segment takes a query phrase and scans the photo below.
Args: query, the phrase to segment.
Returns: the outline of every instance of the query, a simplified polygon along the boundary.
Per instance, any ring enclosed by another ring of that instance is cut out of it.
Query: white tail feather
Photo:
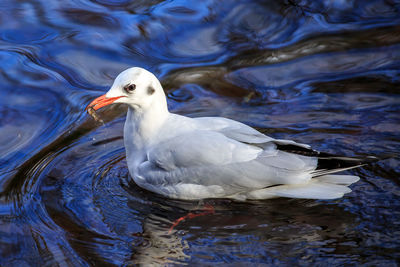
[[[343,197],[344,194],[351,192],[351,189],[347,187],[349,185],[359,180],[359,177],[350,175],[327,175],[312,179],[309,183],[303,184],[289,185],[285,185],[275,186],[258,190],[253,191],[248,193],[246,197],[249,199],[263,199],[281,197],[295,198],[310,199],[334,199]]]

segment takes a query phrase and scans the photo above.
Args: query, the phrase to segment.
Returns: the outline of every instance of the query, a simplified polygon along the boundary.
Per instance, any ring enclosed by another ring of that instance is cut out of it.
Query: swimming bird
[[[208,117],[192,118],[168,112],[167,99],[162,86],[154,74],[142,68],[132,67],[120,73],[107,93],[93,100],[85,109],[92,112],[113,103],[122,103],[128,105],[128,110],[124,130],[124,142],[129,173],[137,185],[143,188],[170,198],[190,200],[196,200],[208,198],[229,198],[243,201],[249,199],[265,199],[279,197],[318,199],[332,199],[339,198],[352,191],[348,186],[358,181],[359,177],[352,175],[339,175],[334,173],[358,167],[377,160],[376,157],[355,158],[338,156],[314,150],[308,145],[289,140],[274,139],[240,122],[221,117]]]

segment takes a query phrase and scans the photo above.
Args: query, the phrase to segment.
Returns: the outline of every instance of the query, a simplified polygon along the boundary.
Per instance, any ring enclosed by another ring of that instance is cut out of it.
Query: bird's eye
[[[125,86],[124,85],[124,90],[128,93],[129,93],[133,92],[136,88],[136,85],[134,84],[129,84]]]

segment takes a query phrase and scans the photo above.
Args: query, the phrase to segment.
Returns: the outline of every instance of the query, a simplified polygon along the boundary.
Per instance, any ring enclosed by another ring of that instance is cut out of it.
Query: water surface
[[[400,259],[400,158],[400,2],[394,0],[344,1],[130,1],[126,0],[32,1],[5,0],[0,5],[0,266],[61,266],[177,264],[182,265],[245,264],[264,265],[350,265],[395,266]],[[170,235],[167,231],[173,221],[191,211],[201,210],[204,203],[170,200],[141,189],[131,181],[127,170],[122,135],[126,107],[115,105],[100,113],[106,124],[97,123],[82,110],[94,98],[107,91],[116,75],[132,65],[147,68],[159,77],[167,93],[170,110],[188,116],[225,116],[248,124],[273,137],[291,139],[312,145],[315,149],[352,156],[392,154],[392,158],[347,173],[361,176],[360,181],[352,186],[353,192],[340,199],[328,201],[281,199],[241,203],[221,199],[206,201],[216,207],[216,214],[181,222]]]

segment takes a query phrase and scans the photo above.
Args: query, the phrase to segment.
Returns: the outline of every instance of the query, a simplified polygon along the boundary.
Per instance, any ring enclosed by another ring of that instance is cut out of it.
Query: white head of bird
[[[107,93],[97,98],[88,105],[87,109],[92,109],[96,110],[113,103],[122,103],[127,104],[136,114],[151,113],[163,113],[168,112],[166,98],[162,87],[158,79],[150,72],[142,68],[134,67],[121,72],[115,79],[113,84]]]

